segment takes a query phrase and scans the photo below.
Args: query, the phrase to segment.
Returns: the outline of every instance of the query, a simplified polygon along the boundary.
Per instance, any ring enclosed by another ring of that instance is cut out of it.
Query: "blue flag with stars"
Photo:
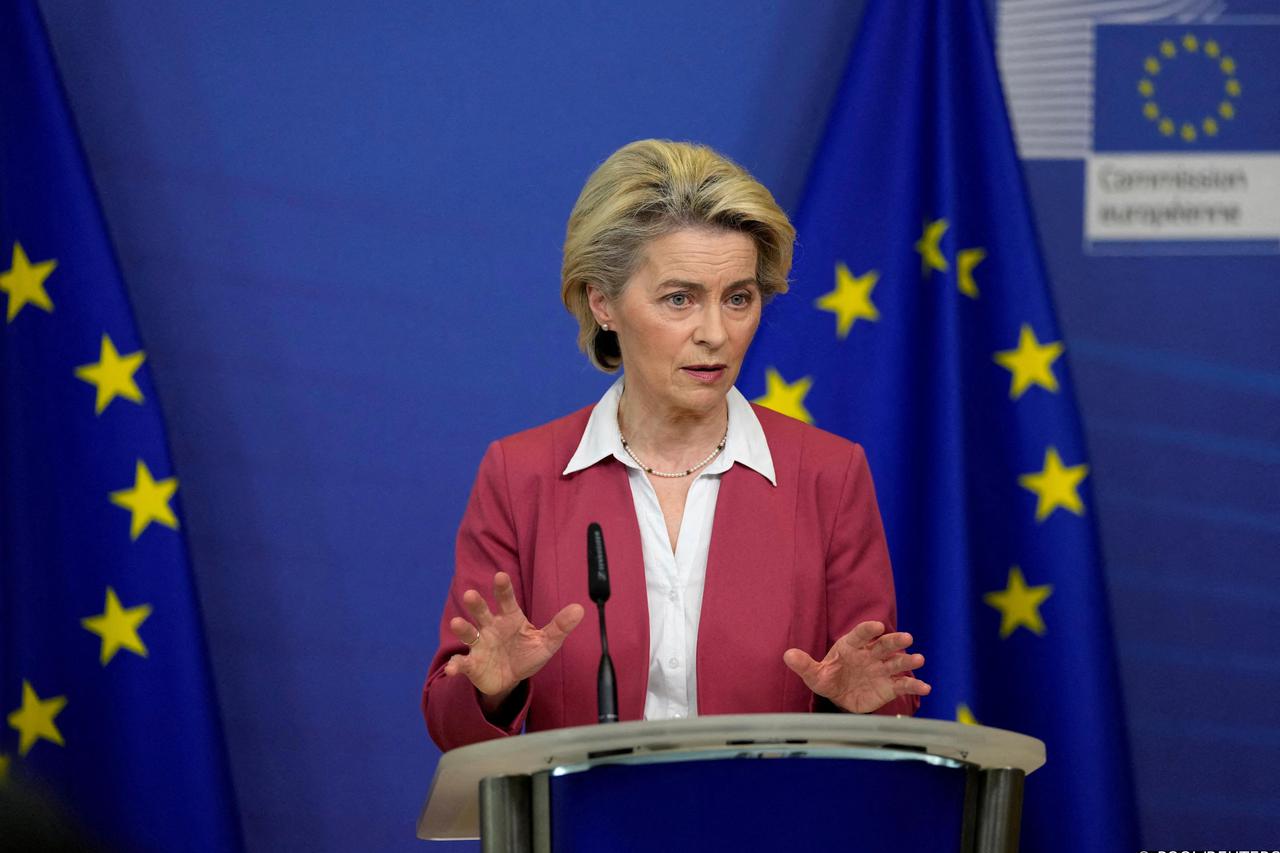
[[[982,0],[871,0],[797,215],[798,245],[791,292],[770,305],[741,381],[755,401],[860,442],[870,459],[895,570],[901,628],[914,634],[933,693],[922,702],[922,715],[1015,730],[1045,740],[1048,764],[1027,779],[1022,838],[1026,851],[1137,850],[1123,710],[1094,525],[1089,466],[1069,376],[1002,96]]]
[[[38,13],[32,0],[16,0],[0,10],[0,348],[0,787],[40,794],[87,838],[121,851],[238,850],[241,842],[194,589],[182,536],[179,481],[172,468],[146,352],[140,342]]]
[[[1195,24],[1108,24],[1095,27],[1096,91],[1094,109],[1094,149],[1099,152],[1167,151],[1172,152],[1221,151],[1273,151],[1280,146],[1280,111],[1273,106],[1280,101],[1280,66],[1272,60],[1280,40],[1280,22]]]

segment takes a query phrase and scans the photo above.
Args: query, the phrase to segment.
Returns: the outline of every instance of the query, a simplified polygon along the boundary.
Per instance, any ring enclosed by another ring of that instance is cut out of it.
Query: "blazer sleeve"
[[[827,648],[861,622],[871,620],[883,622],[888,633],[896,630],[896,601],[893,577],[886,541],[868,463],[862,446],[854,445],[846,470],[827,554],[827,585],[828,629]],[[875,713],[885,715],[914,715],[919,706],[919,696],[898,696]],[[833,706],[815,696],[813,710],[830,710]]]
[[[491,608],[497,608],[492,596],[493,576],[500,569],[511,576],[517,600],[527,609],[523,592],[516,524],[512,515],[505,460],[500,442],[492,442],[484,456],[457,536],[454,574],[439,627],[440,645],[433,658],[423,690],[422,707],[429,734],[442,751],[485,740],[518,734],[523,727],[532,696],[532,685],[525,684],[510,703],[518,707],[503,710],[512,715],[506,725],[495,724],[484,715],[477,692],[466,676],[448,677],[443,667],[454,654],[466,654],[468,648],[456,639],[448,626],[454,616],[470,619],[462,603],[462,595],[468,589],[475,589],[488,598]]]

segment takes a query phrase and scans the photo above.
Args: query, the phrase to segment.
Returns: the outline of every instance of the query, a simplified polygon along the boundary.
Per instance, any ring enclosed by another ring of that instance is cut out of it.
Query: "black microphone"
[[[602,530],[599,524],[594,522],[589,525],[587,534],[588,582],[590,599],[596,603],[598,610],[602,653],[598,673],[598,723],[618,722],[616,678],[609,653],[605,620],[605,603],[610,596],[610,584]]]

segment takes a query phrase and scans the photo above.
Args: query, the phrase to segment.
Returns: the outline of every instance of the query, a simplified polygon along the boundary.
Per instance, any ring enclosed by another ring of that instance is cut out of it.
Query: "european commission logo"
[[[1280,66],[1273,58],[1280,54],[1280,24],[1216,24],[1208,25],[1098,25],[1095,42],[1094,143],[1086,175],[1086,234],[1094,249],[1107,242],[1148,251],[1172,248],[1182,251],[1225,249],[1224,242],[1266,251],[1280,251]]]
[[[1237,112],[1236,102],[1242,92],[1236,60],[1231,55],[1225,55],[1218,41],[1211,38],[1202,43],[1195,34],[1188,32],[1177,42],[1167,38],[1161,41],[1158,50],[1144,59],[1142,78],[1138,81],[1137,89],[1144,102],[1142,106],[1143,115],[1166,137],[1179,136],[1185,143],[1194,143],[1200,136],[1217,137],[1220,131],[1220,123],[1234,120]]]
[[[1095,50],[1094,151],[1135,151],[1280,150],[1280,66],[1274,59],[1280,51],[1280,25],[1223,26],[1107,25],[1097,27]]]

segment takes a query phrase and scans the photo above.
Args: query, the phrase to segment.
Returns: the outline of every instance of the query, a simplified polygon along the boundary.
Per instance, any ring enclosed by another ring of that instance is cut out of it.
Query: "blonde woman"
[[[599,522],[606,535],[611,569],[610,648],[617,672],[620,719],[666,719],[705,714],[822,710],[911,715],[930,687],[912,675],[924,657],[906,652],[912,637],[895,631],[896,608],[891,570],[868,465],[859,445],[749,403],[733,386],[768,301],[786,291],[795,231],[767,189],[733,162],[704,146],[645,139],[616,151],[589,178],[568,221],[562,272],[562,299],[580,325],[579,343],[595,367],[623,374],[596,405],[489,445],[458,534],[455,573],[441,625],[441,641],[424,687],[423,710],[432,737],[442,750],[518,732],[595,723],[599,639],[594,631],[577,631],[587,597],[584,541],[588,523]]]

